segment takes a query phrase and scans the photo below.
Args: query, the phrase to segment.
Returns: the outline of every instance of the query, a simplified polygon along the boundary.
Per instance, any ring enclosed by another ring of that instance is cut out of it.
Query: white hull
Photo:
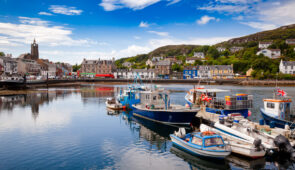
[[[212,131],[220,135],[225,139],[223,140],[227,140],[229,146],[230,144],[232,151],[232,152],[237,154],[242,155],[246,157],[255,158],[259,158],[265,156],[266,152],[263,150],[257,151],[257,150],[252,143],[246,140],[244,140],[240,138],[235,137],[221,131],[214,128],[212,128],[206,125],[202,124],[200,127],[201,132],[206,131]]]
[[[220,152],[214,151],[210,151],[202,149],[198,149],[194,147],[190,146],[192,145],[188,143],[183,141],[183,140],[176,138],[178,137],[171,136],[171,139],[173,143],[185,150],[195,155],[217,159],[223,159],[228,156],[231,152],[229,151]]]
[[[123,109],[123,106],[120,104],[110,104],[107,102],[105,102],[107,108],[114,110],[119,110]]]

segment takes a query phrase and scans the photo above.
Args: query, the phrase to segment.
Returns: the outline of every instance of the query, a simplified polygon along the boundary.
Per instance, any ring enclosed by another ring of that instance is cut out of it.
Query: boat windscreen
[[[213,146],[224,145],[223,140],[219,137],[211,137],[213,138],[209,138],[205,139],[205,145],[206,147],[211,146]]]

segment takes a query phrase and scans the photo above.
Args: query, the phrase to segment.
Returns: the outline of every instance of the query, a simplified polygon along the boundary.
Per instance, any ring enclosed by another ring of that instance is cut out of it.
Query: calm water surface
[[[132,113],[123,112],[118,114],[107,111],[105,105],[106,98],[115,96],[121,85],[106,85],[90,84],[78,89],[72,88],[40,89],[38,93],[29,93],[25,95],[21,95],[0,97],[0,169],[154,169],[267,169],[294,169],[294,165],[287,161],[271,161],[265,158],[251,161],[234,156],[230,156],[226,161],[217,163],[209,160],[202,159],[192,156],[173,147],[168,136],[172,132],[177,128],[150,122],[145,120],[132,117]],[[233,93],[246,93],[255,95],[251,119],[257,121],[261,118],[258,107],[262,106],[262,98],[271,97],[273,88],[263,87],[219,86],[210,86],[214,88],[230,89]],[[176,91],[171,94],[172,103],[184,104],[184,97],[186,93],[193,86],[185,85],[168,85],[166,86],[160,85],[168,89]],[[291,87],[282,88],[287,91],[289,96],[295,96],[295,89]]]

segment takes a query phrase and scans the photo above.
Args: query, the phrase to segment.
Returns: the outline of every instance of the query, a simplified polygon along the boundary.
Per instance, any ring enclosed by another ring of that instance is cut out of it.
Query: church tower
[[[39,59],[38,44],[37,45],[35,38],[34,41],[31,45],[31,58],[32,60],[36,60]]]

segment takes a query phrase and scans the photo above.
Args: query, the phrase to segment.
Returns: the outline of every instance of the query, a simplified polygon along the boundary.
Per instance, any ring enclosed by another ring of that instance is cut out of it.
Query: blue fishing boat
[[[138,84],[137,79],[139,78],[135,77],[134,82],[134,83],[128,86],[127,89],[121,90],[117,97],[117,101],[118,99],[119,103],[121,103],[123,107],[128,109],[132,109],[132,105],[135,104],[139,104],[140,102],[140,97],[139,93],[142,91],[148,90],[147,89],[147,87],[143,85],[141,79],[139,79],[140,81]]]
[[[182,105],[170,104],[170,101],[169,92],[164,90],[165,89],[154,89],[156,90],[152,90],[144,91],[140,92],[140,104],[136,104],[132,105],[133,111],[133,115],[135,116],[144,118],[153,121],[166,124],[170,124],[189,125],[193,118],[200,109],[198,108],[188,108]]]
[[[249,108],[252,108],[253,99],[253,95],[243,94],[237,94],[223,97],[217,97],[217,93],[220,93],[229,92],[228,90],[216,89],[206,89],[202,87],[198,87],[200,88],[195,88],[190,90],[185,97],[186,104],[190,107],[200,107],[200,106],[205,104],[206,106],[206,110],[207,112],[219,114],[224,115],[228,115],[233,113],[237,113],[241,115],[246,118],[249,116],[250,112],[249,113]]]
[[[223,159],[229,155],[230,155],[231,151],[230,147],[225,144],[223,138],[219,135],[215,134],[215,133],[210,131],[202,132],[197,132],[186,134],[184,134],[181,129],[180,131],[170,135],[173,145],[175,145],[181,149],[193,155],[198,156],[215,159]]]
[[[274,95],[273,99],[263,99],[264,105],[264,107],[260,109],[262,116],[263,117],[266,124],[270,125],[270,127],[275,128],[273,127],[285,128],[286,125],[293,129],[295,128],[295,124],[292,120],[291,113],[291,107],[292,99],[289,97],[287,97],[285,92],[281,90],[278,90],[278,94],[274,93]],[[277,95],[281,95],[278,98]]]

